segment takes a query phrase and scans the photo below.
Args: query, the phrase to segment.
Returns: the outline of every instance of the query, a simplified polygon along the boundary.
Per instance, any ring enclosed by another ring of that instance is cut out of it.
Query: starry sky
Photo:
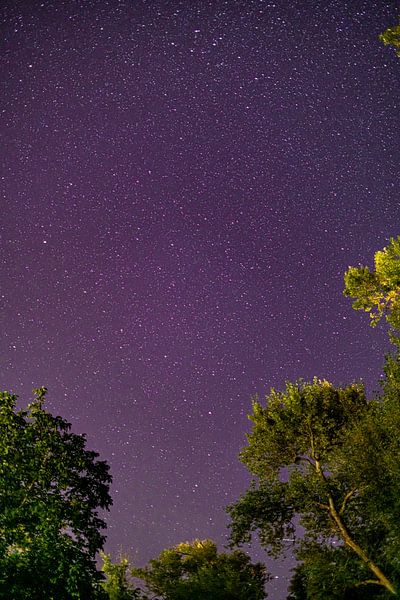
[[[376,39],[385,28],[398,22],[399,5],[393,1],[230,0],[3,0],[0,7],[1,161],[1,386],[29,401],[33,386],[49,387],[48,408],[72,422],[74,431],[88,433],[88,444],[110,463],[114,478],[107,547],[110,552],[127,551],[138,565],[179,541],[210,537],[225,544],[227,519],[223,508],[247,488],[248,475],[236,457],[244,442],[251,396],[298,378],[324,377],[339,385],[363,379],[370,393],[377,388],[387,343],[384,328],[370,329],[367,316],[355,313],[342,294],[344,272],[349,265],[372,264],[374,253],[400,232],[399,166],[400,152],[400,61]],[[275,568],[275,600],[282,599],[286,567],[280,562]]]

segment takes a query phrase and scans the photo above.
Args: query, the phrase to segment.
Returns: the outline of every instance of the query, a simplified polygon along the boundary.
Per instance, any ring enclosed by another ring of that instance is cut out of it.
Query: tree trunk
[[[370,559],[363,549],[353,540],[336,507],[333,499],[330,493],[328,493],[329,513],[339,530],[343,540],[359,557],[374,574],[377,578],[377,582],[384,587],[390,592],[395,595],[396,591],[393,585],[380,568],[374,561]],[[326,481],[325,475],[318,460],[315,460],[315,468],[318,474]]]
[[[368,556],[364,551],[351,537],[341,517],[337,511],[331,496],[328,496],[329,506],[329,513],[339,529],[344,542],[355,552],[378,579],[380,584],[393,594],[397,594],[393,585],[378,566]]]

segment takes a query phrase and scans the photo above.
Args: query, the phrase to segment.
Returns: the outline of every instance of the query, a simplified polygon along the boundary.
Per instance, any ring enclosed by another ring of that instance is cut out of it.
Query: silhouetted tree
[[[110,505],[109,486],[111,479],[108,466],[105,462],[97,460],[98,454],[87,449],[85,436],[72,433],[70,424],[59,416],[54,416],[43,408],[46,388],[35,389],[35,400],[24,410],[16,410],[17,397],[6,392],[0,393],[0,598],[18,600],[68,600],[75,598],[88,599],[105,597],[99,582],[103,576],[96,570],[95,555],[102,547],[105,539],[102,533],[105,523],[99,516],[98,508],[107,509]]]

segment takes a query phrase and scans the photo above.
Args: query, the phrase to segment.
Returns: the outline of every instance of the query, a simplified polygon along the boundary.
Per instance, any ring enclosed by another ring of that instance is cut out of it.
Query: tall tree
[[[264,589],[266,574],[264,566],[258,563],[252,564],[249,558],[244,552],[237,550],[231,553],[218,553],[215,543],[210,540],[200,541],[196,540],[191,543],[182,543],[170,549],[164,550],[157,559],[151,560],[149,565],[143,568],[134,568],[132,574],[145,582],[150,592],[158,598],[165,600],[263,600],[266,596]]]
[[[388,558],[389,548],[398,549],[397,527],[390,525],[387,516],[395,513],[393,502],[385,513],[383,497],[395,493],[390,474],[383,468],[389,454],[379,451],[385,441],[394,448],[400,433],[399,428],[396,438],[385,432],[385,421],[380,402],[367,402],[363,387],[357,384],[335,389],[329,382],[316,380],[310,383],[287,384],[285,392],[271,391],[264,406],[257,400],[253,402],[253,412],[249,417],[253,424],[252,432],[248,436],[248,446],[241,452],[241,460],[256,478],[248,491],[228,511],[231,516],[231,539],[233,544],[248,542],[256,530],[262,544],[271,556],[279,555],[285,548],[285,538],[296,538],[296,519],[299,518],[305,532],[295,545],[298,558],[302,561],[296,580],[314,586],[314,592],[307,590],[306,598],[345,598],[349,591],[364,586],[369,594],[371,586],[379,592],[395,595],[398,578],[396,562]],[[392,461],[400,460],[399,450]],[[317,577],[319,586],[314,585]]]
[[[17,397],[6,392],[0,393],[0,598],[18,600],[52,599],[58,600],[103,598],[104,593],[99,583],[102,576],[96,570],[95,555],[102,547],[105,539],[102,530],[106,524],[97,511],[110,507],[109,485],[111,481],[108,464],[98,460],[98,453],[87,450],[85,436],[72,433],[70,424],[59,416],[54,416],[43,408],[46,389],[35,389],[35,400],[24,410],[16,410]]]

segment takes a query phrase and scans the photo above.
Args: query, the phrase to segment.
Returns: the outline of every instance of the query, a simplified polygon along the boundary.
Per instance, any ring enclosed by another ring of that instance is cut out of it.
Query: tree
[[[387,597],[384,590],[373,584],[353,585],[359,571],[357,563],[344,546],[334,548],[315,544],[314,547],[309,547],[306,552],[302,552],[302,561],[295,567],[293,576],[290,582],[288,600],[306,600],[310,599],[317,600],[367,600]]]
[[[352,308],[370,313],[372,327],[376,326],[380,319],[384,316],[392,328],[390,336],[394,343],[400,344],[400,340],[392,331],[400,331],[400,235],[397,239],[391,238],[388,246],[381,251],[375,252],[375,271],[371,272],[367,266],[349,267],[344,277],[345,284],[344,295],[356,299]]]
[[[134,568],[132,572],[134,576],[144,581],[150,591],[158,598],[166,600],[261,600],[265,598],[264,584],[266,580],[266,575],[264,566],[258,563],[252,564],[249,558],[244,552],[237,550],[231,553],[218,553],[215,543],[210,540],[200,541],[196,540],[191,543],[182,543],[170,549],[164,550],[157,559],[151,560],[149,565],[143,568]]]
[[[379,40],[383,42],[384,45],[388,45],[392,46],[396,49],[396,53],[400,58],[400,23],[399,25],[386,29],[384,33],[379,36]]]
[[[388,421],[394,415],[381,402],[373,401],[367,402],[363,387],[357,384],[335,389],[329,382],[315,379],[312,383],[288,383],[284,392],[271,391],[264,407],[257,399],[253,403],[253,412],[249,417],[253,424],[252,432],[248,436],[248,446],[241,451],[241,460],[256,478],[247,492],[233,505],[228,508],[231,518],[231,540],[233,545],[250,541],[252,533],[257,531],[261,542],[271,556],[278,556],[285,548],[285,539],[294,537],[297,557],[301,561],[297,573],[297,597],[328,599],[354,597],[360,587],[364,588],[366,598],[374,588],[374,596],[395,594],[396,583],[399,579],[396,554],[400,549],[398,531],[399,503],[395,494],[400,491],[398,480],[394,482],[386,467],[390,463],[400,476],[399,460],[400,415],[399,406],[392,403],[398,417],[391,430],[387,431]],[[302,538],[296,540],[296,517],[306,532]],[[298,594],[302,587],[305,595]]]
[[[86,449],[86,436],[72,433],[70,424],[59,416],[54,416],[43,408],[47,388],[40,388],[35,391],[35,400],[24,410],[16,410],[17,397],[6,392],[0,393],[0,598],[18,600],[27,599],[69,600],[75,598],[88,599],[104,597],[100,583],[102,576],[96,569],[95,555],[102,547],[105,539],[102,533],[105,523],[98,513],[98,509],[108,509],[111,504],[109,493],[110,477],[108,464],[97,459],[98,453]]]
[[[110,556],[106,554],[102,553],[103,564],[102,569],[106,576],[106,581],[101,584],[107,594],[109,600],[146,600],[146,598],[137,587],[136,588],[130,580],[129,582],[129,560],[125,557],[121,557],[118,563],[112,563]]]

